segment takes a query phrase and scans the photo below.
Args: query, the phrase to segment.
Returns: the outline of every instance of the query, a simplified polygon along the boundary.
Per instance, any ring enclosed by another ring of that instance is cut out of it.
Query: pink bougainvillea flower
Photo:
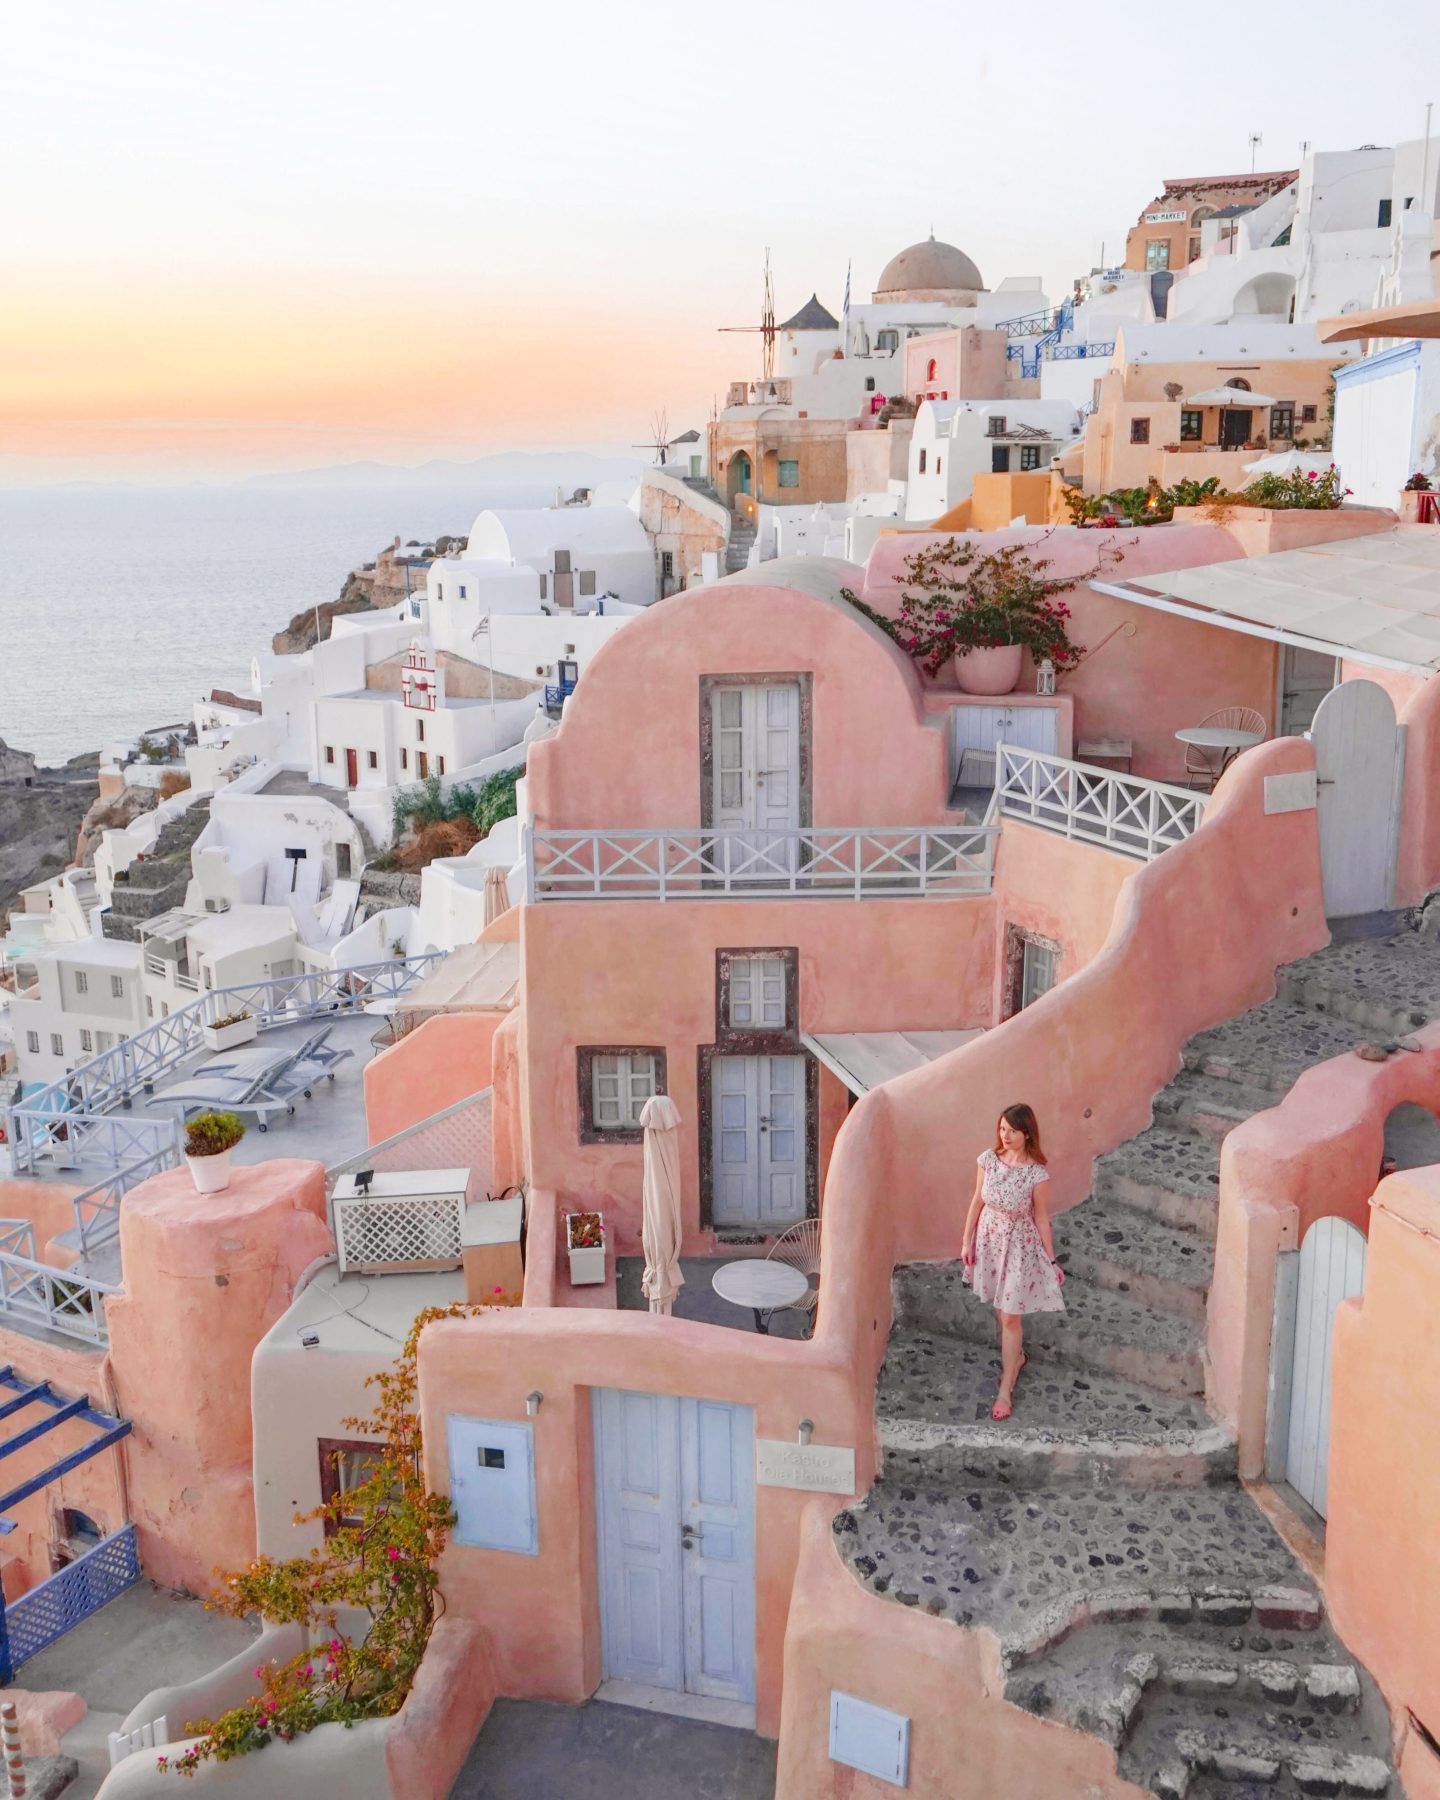
[[[394,1546],[387,1547],[387,1555],[390,1560],[394,1561],[399,1559],[401,1554],[400,1550]]]

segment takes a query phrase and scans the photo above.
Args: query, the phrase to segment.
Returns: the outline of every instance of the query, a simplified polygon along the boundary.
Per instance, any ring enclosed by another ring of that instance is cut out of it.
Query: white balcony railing
[[[996,798],[1001,816],[1042,826],[1074,839],[1098,844],[1147,861],[1193,834],[1203,819],[1206,796],[1191,790],[1103,770],[1093,766],[1001,744],[998,748]]]
[[[857,899],[914,896],[951,897],[988,894],[992,884],[996,824],[948,827],[804,828],[776,831],[722,829],[554,831],[529,829],[526,834],[527,891],[530,902],[566,899],[679,899],[800,897]]]
[[[0,1325],[37,1328],[103,1345],[108,1339],[104,1310],[106,1297],[121,1291],[112,1285],[58,1270],[35,1259],[34,1226],[28,1221],[0,1220]]]

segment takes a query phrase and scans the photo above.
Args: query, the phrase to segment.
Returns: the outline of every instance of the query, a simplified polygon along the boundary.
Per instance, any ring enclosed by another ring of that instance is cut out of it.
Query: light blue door
[[[711,1401],[598,1389],[595,1395],[597,1506],[604,1667],[606,1677],[750,1704],[754,1697],[754,1571],[753,1416],[751,1409]]]

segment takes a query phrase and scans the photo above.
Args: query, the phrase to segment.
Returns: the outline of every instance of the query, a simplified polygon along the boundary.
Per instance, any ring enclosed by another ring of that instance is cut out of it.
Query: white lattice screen
[[[465,1203],[464,1194],[370,1198],[335,1198],[333,1210],[340,1273],[359,1271],[386,1272],[460,1267],[462,1256],[461,1226]]]

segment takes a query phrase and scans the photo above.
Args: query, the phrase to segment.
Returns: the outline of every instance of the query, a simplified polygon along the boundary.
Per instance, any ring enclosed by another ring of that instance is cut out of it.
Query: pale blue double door
[[[594,1396],[598,1545],[605,1678],[749,1705],[754,1701],[754,1429],[752,1409],[708,1400],[598,1389]]]

